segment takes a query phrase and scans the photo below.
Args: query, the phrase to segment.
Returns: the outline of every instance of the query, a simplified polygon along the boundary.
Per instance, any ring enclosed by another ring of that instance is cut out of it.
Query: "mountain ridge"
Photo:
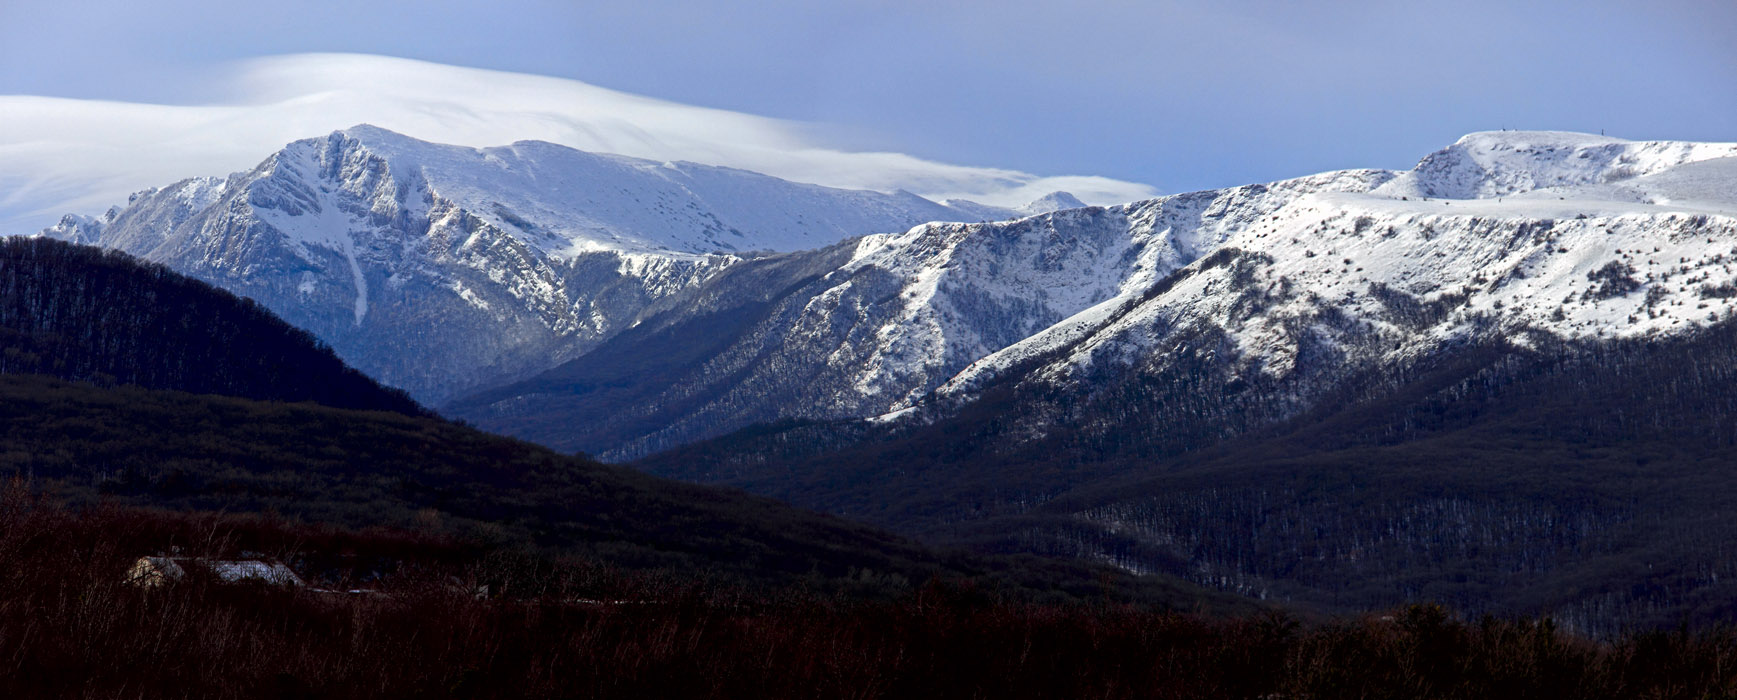
[[[1717,286],[1737,248],[1713,250],[1692,240],[1695,230],[1723,237],[1737,206],[1720,202],[1717,181],[1737,182],[1737,145],[1640,142],[1554,132],[1474,133],[1422,160],[1412,171],[1344,170],[1276,182],[1169,196],[1126,205],[1065,210],[1009,222],[922,225],[907,232],[866,236],[856,243],[850,259],[784,302],[788,311],[744,337],[777,338],[784,347],[741,345],[669,382],[667,391],[688,395],[694,386],[715,386],[715,402],[676,419],[676,431],[613,443],[584,438],[585,427],[562,427],[561,406],[585,401],[528,379],[520,398],[504,404],[500,391],[456,401],[448,409],[496,429],[616,459],[630,459],[689,440],[782,418],[814,420],[933,420],[976,398],[975,388],[1033,357],[1072,347],[1071,355],[1040,372],[1045,382],[1060,383],[1095,362],[1136,363],[1178,327],[1232,323],[1223,352],[1241,357],[1242,371],[1283,379],[1304,352],[1371,354],[1371,360],[1402,361],[1469,334],[1496,332],[1479,324],[1562,334],[1675,332],[1730,309]],[[1451,201],[1424,195],[1450,186],[1484,198]],[[1203,265],[1218,250],[1241,256],[1234,265]],[[779,382],[788,373],[799,393],[755,389]],[[1419,310],[1439,308],[1446,315],[1419,326]],[[525,421],[537,413],[549,414],[544,428]],[[703,284],[684,294],[724,294]]]
[[[251,170],[222,178],[196,178],[142,193],[100,217],[69,216],[40,235],[121,249],[250,297],[333,346],[348,362],[426,402],[522,377],[575,356],[631,324],[649,303],[693,285],[726,266],[770,250],[829,244],[847,236],[908,228],[925,220],[1013,213],[993,208],[953,209],[910,194],[841,190],[789,182],[741,170],[590,154],[538,141],[484,149],[431,144],[365,125],[290,144]]]

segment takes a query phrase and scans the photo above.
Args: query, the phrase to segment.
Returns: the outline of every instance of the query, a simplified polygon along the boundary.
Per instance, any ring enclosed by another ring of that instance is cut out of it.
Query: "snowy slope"
[[[974,363],[943,387],[942,395],[968,399],[975,387],[1030,358],[1053,357],[1030,380],[1064,384],[1096,363],[1161,365],[1175,341],[1207,328],[1225,332],[1232,343],[1225,361],[1278,379],[1293,374],[1301,347],[1317,341],[1345,352],[1340,361],[1398,362],[1474,336],[1612,337],[1675,333],[1731,315],[1737,296],[1737,161],[1737,144],[1637,142],[1554,132],[1491,132],[1471,135],[1367,192],[1325,189],[1296,193],[1280,205],[1241,212],[1241,225],[1194,249],[1205,257],[1213,251],[1237,251],[1247,265],[1212,265],[1197,259],[1173,285],[1113,299]]]
[[[1085,208],[1086,204],[1070,193],[1058,191],[1051,193],[1018,208],[1018,212],[1025,215],[1035,215],[1070,209]]]
[[[594,154],[536,141],[482,150],[426,143],[367,125],[292,143],[247,173],[197,179],[142,193],[100,218],[69,216],[44,235],[119,248],[249,296],[332,345],[348,362],[431,403],[470,388],[529,374],[574,356],[630,324],[647,303],[687,288],[741,259],[741,253],[820,247],[853,235],[902,230],[924,221],[979,217],[909,194],[842,190],[795,183],[740,170]]]
[[[428,193],[518,237],[547,255],[564,256],[596,250],[696,253],[754,250],[787,251],[820,247],[852,235],[901,229],[926,221],[962,219],[971,215],[910,194],[846,190],[794,183],[747,171],[688,163],[671,163],[584,152],[544,142],[520,142],[509,146],[479,149],[431,144],[366,125],[341,131],[342,137],[390,163],[396,180],[422,183]],[[310,163],[317,145],[301,142],[285,151]]]
[[[687,401],[636,442],[584,445],[585,449],[622,459],[781,417],[939,420],[975,398],[983,387],[1003,378],[1065,392],[1097,392],[1128,371],[1154,374],[1204,353],[1225,375],[1293,387],[1269,409],[1278,417],[1296,411],[1357,368],[1399,367],[1450,345],[1477,338],[1608,337],[1676,333],[1730,313],[1737,298],[1737,234],[1733,234],[1737,145],[1628,141],[1563,133],[1498,132],[1469,135],[1408,171],[1356,170],[1167,197],[1115,207],[1070,209],[1006,222],[922,225],[905,232],[862,237],[835,270],[799,285],[702,367],[672,378],[657,407]],[[543,386],[470,415],[474,419],[571,410],[582,398],[559,399]],[[524,436],[564,446],[561,421],[551,420]],[[729,298],[731,277],[697,285],[692,294]],[[1031,412],[1032,434],[1052,416]]]
[[[1415,169],[1404,174],[1383,191],[1387,194],[1462,199],[1496,198],[1535,190],[1615,182],[1672,169],[1685,164],[1731,155],[1731,144],[1680,142],[1633,142],[1620,139],[1567,132],[1498,131],[1469,134],[1447,148],[1425,157]]]
[[[1137,295],[1232,236],[1241,227],[1307,193],[1364,191],[1387,182],[1389,175],[1376,171],[1346,171],[1262,185],[1185,195],[1114,207],[1065,210],[1011,222],[969,225],[933,223],[902,234],[865,237],[844,273],[873,268],[904,279],[899,310],[874,331],[876,347],[862,358],[854,388],[861,396],[889,396],[888,411],[910,407],[947,378],[981,358],[1039,335],[1067,329],[1101,305]]]
[[[621,376],[600,376],[585,366],[595,360],[584,356],[503,396],[496,392],[459,403],[460,415],[479,424],[566,449],[580,449],[621,460],[783,416],[831,420],[867,417],[910,408],[975,361],[1034,336],[1083,311],[1147,290],[1263,213],[1281,208],[1304,192],[1366,192],[1393,177],[1380,171],[1347,171],[1270,184],[1193,194],[1116,207],[1089,207],[988,224],[926,224],[902,233],[869,235],[843,248],[802,254],[780,265],[826,272],[768,283],[765,276],[721,274],[676,297],[651,324],[661,327],[731,328],[735,338],[708,358],[679,373],[659,372],[663,388],[645,387],[632,367]],[[641,434],[626,442],[605,424],[641,410],[627,405],[596,417],[594,402],[615,399],[589,393],[594,385],[636,383],[638,403],[657,412],[632,420]],[[666,336],[636,334],[618,339],[597,353],[612,358],[668,353]],[[766,301],[771,307],[744,316],[739,307],[707,300],[760,298],[768,288],[789,290]]]

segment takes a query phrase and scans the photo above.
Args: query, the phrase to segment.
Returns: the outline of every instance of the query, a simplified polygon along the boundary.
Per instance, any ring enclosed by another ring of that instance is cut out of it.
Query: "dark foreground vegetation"
[[[865,600],[792,587],[746,590],[669,576],[623,572],[580,559],[548,559],[409,531],[350,531],[259,516],[176,513],[110,506],[71,511],[29,494],[15,483],[0,504],[0,691],[4,697],[156,698],[631,697],[1064,697],[1068,698],[1441,697],[1725,697],[1737,691],[1737,632],[1648,633],[1602,644],[1574,638],[1545,621],[1457,621],[1437,606],[1418,606],[1352,620],[1308,625],[1275,613],[1217,619],[1115,603],[1036,604],[937,580],[890,600]],[[137,556],[173,547],[188,555],[277,557],[299,568],[311,587],[226,586],[192,580],[147,590],[125,582],[125,571]],[[369,592],[321,592],[313,587]]]
[[[725,578],[755,587],[807,580],[846,593],[871,597],[897,595],[935,576],[967,578],[1037,599],[1093,598],[1107,585],[1124,599],[1188,609],[1253,610],[1249,600],[1161,576],[1136,577],[1104,565],[1028,556],[992,557],[932,549],[879,530],[730,490],[677,483],[575,457],[432,418],[126,387],[102,387],[32,375],[0,375],[0,478],[22,477],[74,504],[111,503],[198,512],[265,513],[352,528],[416,526],[497,546],[521,546],[608,562],[623,569]]]

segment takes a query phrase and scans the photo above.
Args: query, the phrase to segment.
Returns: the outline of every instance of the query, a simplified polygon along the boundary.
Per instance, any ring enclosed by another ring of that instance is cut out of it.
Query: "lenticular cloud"
[[[288,142],[365,122],[429,141],[481,147],[540,139],[580,149],[662,160],[683,160],[748,169],[796,181],[886,191],[903,189],[936,199],[960,198],[1013,207],[1056,190],[1067,190],[1089,203],[1115,203],[1153,196],[1149,186],[1090,176],[1041,177],[1016,171],[942,164],[899,153],[842,151],[814,138],[808,125],[735,112],[682,105],[606,89],[567,79],[442,65],[405,59],[353,54],[302,54],[251,60],[231,65],[219,82],[217,104],[164,105],[28,96],[0,96],[0,229],[0,234],[33,232],[67,212],[94,213],[125,200],[129,193],[198,175],[220,175],[247,169]]]

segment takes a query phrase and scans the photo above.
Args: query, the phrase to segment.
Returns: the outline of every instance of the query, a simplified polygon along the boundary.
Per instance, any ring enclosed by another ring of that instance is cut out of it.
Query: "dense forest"
[[[331,406],[422,414],[423,410],[400,391],[385,388],[346,365],[308,332],[290,326],[250,300],[119,252],[37,238],[0,237],[0,374],[33,373],[110,385],[120,384],[280,401],[311,401]]]
[[[1584,630],[1612,634],[1628,625],[1721,624],[1733,614],[1731,539],[1737,532],[1730,495],[1737,479],[1731,454],[1737,439],[1737,412],[1728,388],[1737,376],[1737,325],[1724,322],[1675,340],[1468,348],[1458,356],[1418,372],[1392,391],[1347,397],[1260,436],[1164,461],[1123,460],[1127,476],[1062,496],[1020,516],[1049,522],[1022,532],[1048,544],[1019,543],[1022,550],[1112,553],[1129,561],[1185,558],[1230,588],[1357,607],[1399,599],[1436,599],[1467,609],[1524,612],[1549,611]],[[1011,543],[983,529],[977,535]]]
[[[434,418],[124,387],[108,388],[31,375],[0,377],[0,475],[27,478],[33,487],[71,504],[128,504],[194,511],[257,512],[356,528],[425,526],[472,542],[528,547],[551,555],[586,555],[625,569],[780,586],[802,583],[876,597],[908,589],[935,576],[957,576],[1043,600],[1097,596],[1107,581],[1118,598],[1182,608],[1240,609],[1248,603],[1168,577],[1135,577],[1103,565],[1027,556],[997,557],[931,549],[872,528],[726,489],[682,484],[558,453]]]
[[[1350,611],[1421,599],[1443,600],[1469,611],[1558,614],[1589,632],[1610,633],[1629,625],[1710,624],[1729,617],[1733,571],[1725,544],[1737,534],[1728,495],[1737,481],[1730,456],[1737,441],[1737,325],[1727,320],[1670,340],[1561,342],[1545,334],[1462,346],[1401,366],[1368,365],[1332,386],[1312,387],[1314,408],[1287,416],[1277,410],[1298,388],[1240,378],[1213,359],[1210,338],[1160,372],[1139,368],[1082,382],[1093,391],[1065,392],[1005,381],[943,421],[900,429],[854,423],[793,422],[764,426],[650,458],[639,465],[661,475],[737,486],[943,542],[1001,551],[1035,551],[1115,562],[1135,571],[1169,571],[1222,589]],[[1036,440],[1027,433],[1034,415],[1050,421]]]
[[[1737,691],[1737,637],[1729,631],[1640,633],[1601,643],[1574,636],[1549,620],[1461,620],[1439,606],[1419,605],[1338,621],[1306,620],[1271,611],[1221,619],[1100,599],[1066,606],[1033,602],[941,578],[881,600],[797,590],[747,589],[627,572],[582,556],[551,560],[467,544],[421,530],[353,530],[258,516],[178,513],[116,506],[68,511],[14,486],[0,493],[0,646],[0,693],[9,697],[389,698],[834,697],[863,698],[1031,697],[1035,698],[1372,697],[1724,698]],[[303,570],[310,586],[224,585],[194,578],[147,590],[129,583],[125,573],[138,552],[173,547],[188,556],[281,558]]]

